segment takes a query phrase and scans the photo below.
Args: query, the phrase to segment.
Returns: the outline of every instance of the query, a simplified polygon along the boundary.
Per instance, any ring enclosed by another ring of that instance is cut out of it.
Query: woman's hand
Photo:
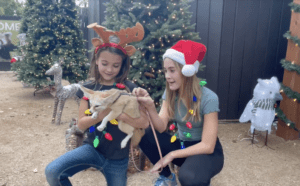
[[[176,158],[174,157],[173,153],[175,152],[171,152],[169,153],[157,162],[150,171],[152,173],[156,173],[158,172],[160,168],[164,168],[165,167]]]
[[[137,97],[138,102],[142,105],[147,108],[153,107],[154,106],[155,108],[154,101],[150,96],[146,96],[148,97]]]
[[[155,107],[153,99],[149,96],[149,93],[145,89],[138,87],[139,88],[134,88],[132,92],[133,95],[137,96],[137,100],[138,100],[140,104],[147,108],[152,107],[150,106],[154,106]]]
[[[148,91],[142,88],[138,87],[139,88],[134,88],[132,92],[132,94],[138,97],[148,97],[149,95],[149,93],[147,92]]]

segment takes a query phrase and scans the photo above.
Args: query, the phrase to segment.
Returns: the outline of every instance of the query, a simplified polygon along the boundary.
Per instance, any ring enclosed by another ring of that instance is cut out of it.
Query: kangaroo
[[[90,111],[92,114],[91,118],[97,118],[99,112],[103,111],[107,108],[111,108],[111,112],[105,117],[103,119],[101,123],[96,130],[103,131],[107,124],[107,122],[112,120],[118,117],[122,113],[127,113],[131,118],[136,118],[140,117],[139,106],[138,102],[136,97],[128,93],[124,90],[114,89],[103,91],[94,91],[86,88],[82,86],[79,87],[83,92],[85,96],[89,99],[90,103]],[[118,121],[118,127],[123,133],[129,134],[121,141],[121,148],[125,148],[130,138],[132,138],[131,143],[133,147],[137,146],[145,132],[144,129],[139,129],[135,128],[128,124],[122,121]]]

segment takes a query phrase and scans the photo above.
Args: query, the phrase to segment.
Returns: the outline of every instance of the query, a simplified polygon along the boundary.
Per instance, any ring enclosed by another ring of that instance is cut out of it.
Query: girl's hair
[[[168,82],[166,82],[166,102],[168,106],[168,109],[167,109],[170,119],[174,118],[175,108],[175,99],[177,95],[178,97],[178,108],[179,108],[180,102],[181,100],[189,112],[190,108],[191,109],[193,110],[193,114],[191,120],[192,121],[201,121],[200,112],[200,105],[202,92],[201,91],[199,82],[200,82],[199,78],[197,78],[196,74],[190,77],[183,76],[181,72],[183,65],[173,60],[172,61],[174,62],[176,69],[180,71],[181,78],[183,79],[182,84],[178,90],[174,91],[170,90]],[[187,114],[182,118],[182,121],[187,120],[188,120],[191,115],[188,111]],[[197,98],[196,102],[193,101],[193,95]],[[179,110],[179,113],[181,116],[180,109],[177,109]]]
[[[122,59],[122,63],[121,68],[119,73],[116,77],[116,83],[124,83],[124,82],[127,78],[128,72],[129,74],[130,64],[130,57],[122,52],[122,51],[116,48],[112,47],[104,47],[99,49],[98,49],[97,53],[93,52],[93,56],[91,62],[88,77],[88,79],[92,80],[92,82],[100,82],[101,80],[101,76],[97,67],[96,62],[99,59],[100,55],[103,51],[107,51],[113,54],[115,54],[119,55]],[[118,38],[115,36],[110,36],[109,38],[110,42],[115,43],[119,43],[119,38]]]

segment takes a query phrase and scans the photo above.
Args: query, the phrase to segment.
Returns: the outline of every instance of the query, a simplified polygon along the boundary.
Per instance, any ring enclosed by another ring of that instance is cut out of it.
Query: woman
[[[206,52],[206,48],[203,44],[188,40],[179,40],[172,48],[167,50],[163,56],[164,64],[164,70],[166,81],[166,89],[162,97],[164,102],[158,115],[153,101],[146,90],[141,88],[134,89],[133,93],[138,96],[138,100],[146,107],[157,134],[163,157],[164,158],[160,159],[152,132],[150,128],[147,129],[145,134],[140,143],[140,147],[154,165],[152,172],[157,172],[161,167],[163,169],[154,185],[177,185],[175,175],[171,173],[167,165],[171,162],[180,166],[179,176],[179,180],[182,186],[206,186],[210,184],[210,179],[222,170],[224,162],[224,157],[222,147],[217,136],[218,128],[218,117],[219,107],[218,96],[208,88],[199,86],[200,81],[196,76],[200,63],[204,57]],[[177,141],[170,134],[166,133],[167,125],[169,120],[174,120],[178,128]]]

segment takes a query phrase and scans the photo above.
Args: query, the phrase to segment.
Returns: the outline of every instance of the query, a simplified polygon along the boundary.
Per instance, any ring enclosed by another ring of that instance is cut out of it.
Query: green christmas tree
[[[35,13],[34,5],[36,1],[37,0],[27,0],[25,4],[25,7],[22,14],[21,25],[20,30],[19,28],[19,33],[26,33],[28,29],[28,25],[32,24],[31,15],[32,15],[34,11]]]
[[[111,30],[118,30],[122,28],[130,27],[134,26],[136,22],[140,22],[144,26],[145,34],[144,38],[141,42],[135,43],[131,43],[139,50],[132,57],[132,61],[131,70],[129,75],[129,79],[134,81],[139,86],[148,90],[158,108],[159,108],[161,101],[161,96],[165,88],[165,82],[162,64],[163,64],[162,57],[166,50],[172,46],[181,39],[197,41],[200,40],[198,33],[194,32],[195,28],[195,24],[191,24],[192,13],[188,10],[190,6],[187,0],[156,0],[134,1],[125,0],[121,1],[116,0],[112,0],[106,3],[106,12],[104,26]],[[204,65],[200,66],[200,70],[204,69]]]
[[[24,59],[13,64],[11,69],[17,72],[19,80],[32,85],[38,89],[54,83],[47,81],[45,73],[59,58],[64,57],[64,64],[62,64],[63,72],[63,79],[68,80],[71,84],[85,79],[88,72],[87,57],[85,56],[86,50],[84,46],[83,34],[79,27],[78,18],[75,3],[71,0],[61,0],[59,4],[54,1],[45,0],[37,1],[33,0],[34,2],[33,6],[28,8],[34,10],[30,18],[31,21],[24,23],[23,21],[21,25],[27,25],[27,30],[23,27],[26,34],[26,42],[29,43],[21,48],[24,50],[25,55]]]

